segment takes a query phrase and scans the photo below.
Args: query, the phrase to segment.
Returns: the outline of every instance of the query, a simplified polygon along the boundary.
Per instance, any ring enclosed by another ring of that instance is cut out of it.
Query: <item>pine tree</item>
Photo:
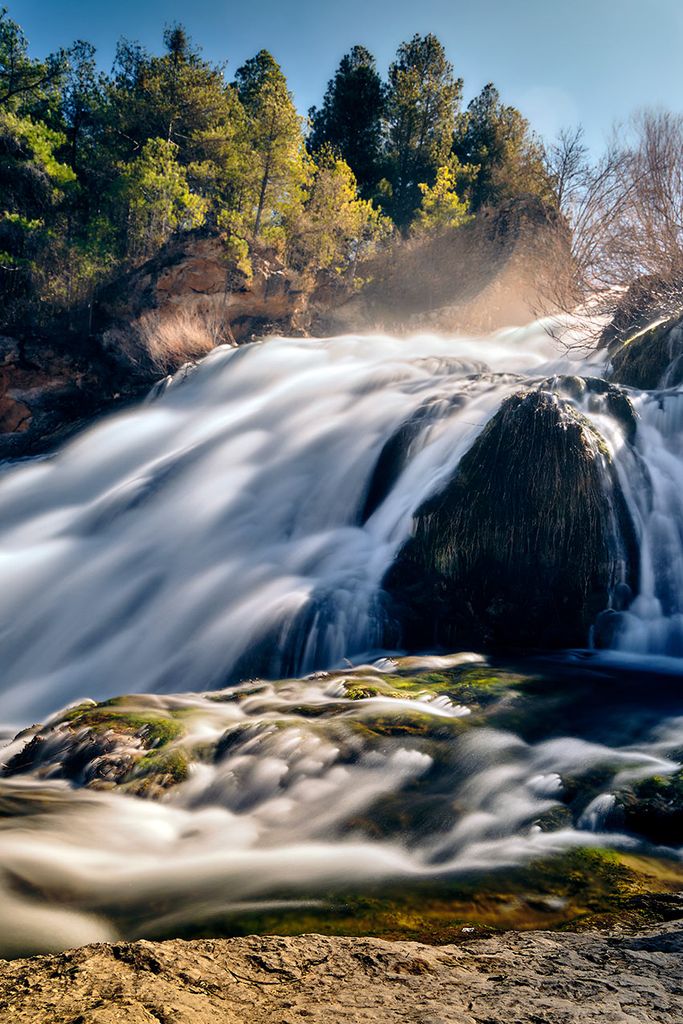
[[[207,202],[190,191],[186,171],[178,162],[178,145],[165,139],[148,139],[139,157],[124,169],[125,191],[129,214],[128,242],[129,256],[138,259],[149,256],[168,240],[174,232],[199,227],[205,221]]]
[[[295,201],[306,179],[307,165],[303,142],[302,125],[280,67],[268,51],[262,50],[237,70],[235,82],[239,98],[247,114],[249,140],[253,151],[252,230],[254,238],[260,235],[265,224],[276,221],[279,209]]]
[[[452,66],[446,57],[443,46],[433,34],[423,36],[417,35],[399,47],[396,61],[390,66],[386,105],[388,174],[392,194],[390,209],[394,221],[402,228],[406,228],[420,202],[419,183],[433,184],[438,168],[446,162],[451,147],[455,118],[462,91],[462,80],[454,77]]]
[[[355,46],[342,59],[333,79],[329,82],[321,109],[310,108],[311,132],[309,138],[310,152],[320,151],[326,145],[332,146],[346,162],[353,172],[363,196],[368,199],[375,193],[377,184],[382,176],[382,122],[384,103],[384,91],[372,54],[362,46]]]
[[[475,211],[485,205],[494,205],[512,196],[530,192],[551,199],[552,190],[545,164],[543,147],[531,131],[528,122],[515,107],[502,104],[498,90],[490,82],[469,104],[466,112],[459,117],[454,138],[453,152],[461,161],[480,167],[472,187],[472,206]]]

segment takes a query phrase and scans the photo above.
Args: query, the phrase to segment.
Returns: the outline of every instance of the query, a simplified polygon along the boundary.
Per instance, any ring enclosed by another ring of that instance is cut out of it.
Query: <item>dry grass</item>
[[[218,345],[233,342],[232,334],[227,321],[213,304],[205,304],[192,307],[182,307],[162,313],[155,311],[144,314],[134,323],[129,331],[117,331],[115,336],[108,339],[115,344],[121,355],[137,367],[163,374],[173,373],[183,364],[201,359]]]

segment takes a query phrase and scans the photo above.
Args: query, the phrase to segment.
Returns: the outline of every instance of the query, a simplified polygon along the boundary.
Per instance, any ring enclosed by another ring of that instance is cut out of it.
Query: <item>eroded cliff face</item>
[[[172,320],[179,312],[213,325],[217,341],[241,343],[268,334],[302,334],[307,330],[307,292],[294,272],[288,270],[272,251],[261,249],[252,253],[253,274],[249,277],[231,262],[221,236],[188,235],[179,241],[168,245],[161,254],[117,281],[102,293],[98,301],[96,321],[104,331],[132,329],[140,317],[155,311],[161,320]]]

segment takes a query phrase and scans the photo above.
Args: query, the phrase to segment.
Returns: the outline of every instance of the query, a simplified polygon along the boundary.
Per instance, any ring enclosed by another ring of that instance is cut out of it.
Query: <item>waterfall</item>
[[[641,654],[653,654],[683,658],[683,391],[670,390],[652,394],[645,392],[632,395],[639,417],[639,422],[634,453],[624,453],[621,480],[639,533],[640,567],[640,592],[623,616],[617,644],[620,650]]]
[[[618,832],[624,792],[643,780],[676,774],[683,728],[669,674],[610,666],[584,652],[562,654],[542,685],[520,693],[509,680],[495,699],[503,717],[482,718],[475,692],[456,699],[433,691],[353,696],[345,686],[395,679],[396,663],[382,653],[381,581],[411,532],[415,511],[440,489],[504,400],[527,385],[555,388],[590,417],[609,449],[635,529],[641,562],[638,594],[614,593],[615,643],[625,652],[683,656],[683,401],[677,392],[630,394],[640,419],[633,436],[600,390],[578,389],[566,377],[602,375],[601,355],[558,344],[541,323],[483,338],[352,336],[322,341],[278,338],[236,349],[222,348],[158,387],[140,407],[103,419],[51,457],[0,466],[0,724],[38,722],[69,702],[138,693],[158,711],[179,716],[192,757],[188,777],[159,801],[74,786],[59,774],[59,757],[2,779],[0,835],[0,956],[100,939],[173,934],[196,926],[218,932],[234,916],[321,907],[378,883],[422,885],[593,845],[637,849],[638,839]],[[488,666],[481,654],[407,659],[429,672],[463,664]],[[372,667],[270,682],[368,658]],[[24,734],[2,751],[5,765],[29,742]],[[403,728],[404,715],[420,715],[422,732]],[[68,730],[43,745],[67,742]],[[241,681],[222,695],[207,693]]]
[[[410,530],[413,511],[442,484],[502,400],[529,380],[583,368],[576,356],[557,346],[541,324],[481,338],[352,336],[323,341],[279,338],[237,349],[219,348],[190,372],[182,372],[140,407],[104,420],[66,446],[56,457],[7,467],[0,479],[0,662],[3,666],[0,721],[23,722],[84,696],[99,699],[123,692],[168,692],[217,688],[239,676],[298,673],[335,664],[376,648],[381,640],[375,605],[380,579]],[[406,464],[366,522],[361,514],[382,445],[425,405],[436,408],[411,441]]]

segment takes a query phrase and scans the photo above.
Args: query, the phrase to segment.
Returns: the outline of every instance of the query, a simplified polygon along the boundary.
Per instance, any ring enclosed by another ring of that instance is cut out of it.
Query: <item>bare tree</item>
[[[632,288],[633,310],[649,301],[648,311],[655,315],[667,314],[683,306],[683,116],[664,111],[649,111],[636,115],[626,128],[616,128],[603,156],[591,163],[581,127],[563,131],[548,152],[548,165],[558,205],[570,230],[570,242],[552,272],[550,292],[544,297],[545,313],[552,308],[567,311],[582,307],[590,319],[614,311],[625,291]]]

